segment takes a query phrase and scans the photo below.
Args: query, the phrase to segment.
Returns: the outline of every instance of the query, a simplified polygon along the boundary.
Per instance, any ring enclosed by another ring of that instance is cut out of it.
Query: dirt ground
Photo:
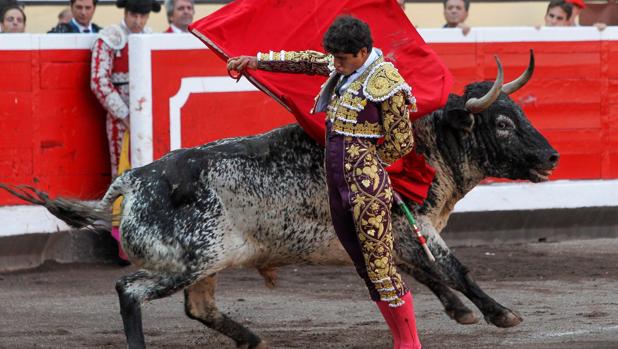
[[[499,329],[482,321],[478,324],[462,326],[447,317],[437,299],[429,290],[407,278],[413,289],[420,334],[425,349],[451,348],[618,349],[618,239],[598,239],[553,243],[509,244],[454,248],[455,254],[469,267],[483,289],[502,304],[519,312],[525,318],[523,323],[511,329]],[[374,304],[368,301],[363,285],[350,267],[324,267],[292,266],[280,269],[278,287],[272,290],[265,288],[261,277],[254,270],[229,270],[221,275],[218,296],[219,307],[233,318],[252,329],[270,344],[270,348],[390,348],[390,336]],[[35,271],[0,274],[0,348],[123,348],[126,344],[113,283],[119,276],[131,272],[133,268],[110,265],[70,265],[48,264]],[[182,294],[177,294],[171,297],[146,304],[142,309],[147,345],[152,348],[234,348],[233,341],[184,316]]]

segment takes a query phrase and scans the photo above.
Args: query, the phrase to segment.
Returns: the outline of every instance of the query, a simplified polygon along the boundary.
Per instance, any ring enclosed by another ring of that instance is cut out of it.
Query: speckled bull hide
[[[222,140],[198,147],[174,151],[149,165],[131,170],[115,180],[95,210],[76,201],[39,199],[52,212],[75,226],[91,224],[105,215],[114,199],[124,194],[122,214],[122,243],[132,262],[143,270],[121,278],[116,284],[129,348],[144,348],[140,306],[143,302],[167,296],[184,289],[186,315],[232,338],[239,347],[265,348],[266,344],[248,329],[219,312],[214,301],[215,273],[231,267],[257,268],[265,277],[269,286],[275,285],[275,267],[297,263],[320,264],[346,264],[350,261],[338,241],[330,222],[323,162],[323,150],[295,124],[260,135]],[[412,206],[436,260],[432,265],[411,233],[402,213],[394,208],[393,223],[396,256],[400,269],[411,274],[438,296],[449,316],[463,324],[475,323],[479,320],[451,289],[459,290],[478,307],[488,322],[500,327],[516,326],[522,319],[483,292],[439,236],[456,202],[487,176],[538,181],[545,180],[558,161],[558,154],[529,122],[521,109],[507,96],[530,78],[501,86],[501,70],[495,83],[475,83],[468,86],[463,96],[451,95],[445,108],[425,117],[414,124],[417,149],[438,172],[424,206]]]

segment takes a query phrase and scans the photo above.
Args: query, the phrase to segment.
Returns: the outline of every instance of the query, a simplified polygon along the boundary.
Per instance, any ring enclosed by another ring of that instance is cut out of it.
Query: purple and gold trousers
[[[372,300],[376,301],[380,300],[388,302],[392,306],[402,305],[401,297],[408,291],[396,269],[393,257],[393,241],[391,221],[392,189],[388,175],[377,157],[374,139],[340,135],[331,131],[328,122],[325,156],[325,164],[331,216],[336,233],[345,250],[351,258],[358,274],[366,283]]]

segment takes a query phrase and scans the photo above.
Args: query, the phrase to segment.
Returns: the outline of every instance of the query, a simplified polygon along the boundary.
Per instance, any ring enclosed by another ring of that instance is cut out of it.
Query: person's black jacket
[[[60,23],[56,26],[51,29],[48,33],[80,33],[80,31],[78,27],[72,21],[68,23]],[[100,31],[102,28],[96,24],[92,22],[92,33],[96,33]]]

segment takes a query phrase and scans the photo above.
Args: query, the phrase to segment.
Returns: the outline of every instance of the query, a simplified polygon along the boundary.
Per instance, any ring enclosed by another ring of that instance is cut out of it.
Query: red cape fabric
[[[401,74],[412,87],[412,91],[417,101],[417,111],[409,116],[414,120],[441,107],[446,103],[453,81],[452,76],[437,54],[424,42],[395,0],[236,0],[208,16],[192,24],[189,29],[223,59],[241,55],[254,55],[258,52],[309,50],[325,52],[321,44],[323,35],[338,15],[350,14],[368,23],[371,29],[375,47],[382,49],[386,60],[393,62]],[[325,134],[325,114],[309,115],[314,100],[326,78],[319,76],[249,71],[248,78],[259,88],[280,102],[293,113],[299,123],[312,138],[323,145]],[[418,203],[422,203],[426,196],[435,172],[420,155],[413,152],[387,169],[395,190],[404,196]]]

